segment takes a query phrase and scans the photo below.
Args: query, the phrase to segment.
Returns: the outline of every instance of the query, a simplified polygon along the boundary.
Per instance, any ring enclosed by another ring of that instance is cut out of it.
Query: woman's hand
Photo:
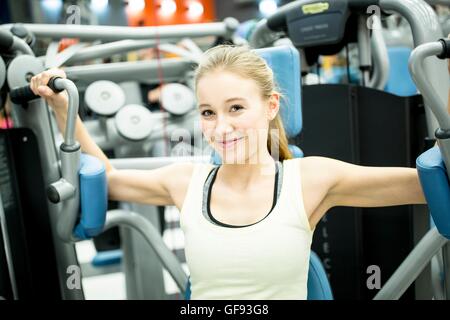
[[[34,94],[38,95],[44,98],[51,107],[56,111],[62,110],[66,110],[68,105],[68,98],[67,94],[65,90],[59,93],[55,93],[52,89],[47,86],[50,78],[57,76],[57,77],[66,78],[65,72],[61,69],[54,68],[45,71],[32,77],[30,84],[30,87]]]

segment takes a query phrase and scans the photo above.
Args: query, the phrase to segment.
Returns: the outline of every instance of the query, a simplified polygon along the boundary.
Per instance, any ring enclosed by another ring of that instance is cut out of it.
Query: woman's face
[[[275,117],[278,110],[278,96],[267,99],[263,99],[261,92],[254,80],[242,77],[234,73],[222,70],[208,73],[201,77],[197,84],[197,93],[202,131],[207,141],[221,157],[223,163],[236,163],[240,164],[249,163],[258,163],[259,158],[267,149],[267,134],[269,126],[269,121]]]

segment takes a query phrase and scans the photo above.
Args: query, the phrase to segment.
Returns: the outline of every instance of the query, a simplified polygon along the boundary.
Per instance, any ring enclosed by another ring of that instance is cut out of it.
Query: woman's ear
[[[279,112],[280,104],[280,94],[277,92],[273,92],[269,98],[269,102],[268,115],[270,121],[274,119],[278,113]]]

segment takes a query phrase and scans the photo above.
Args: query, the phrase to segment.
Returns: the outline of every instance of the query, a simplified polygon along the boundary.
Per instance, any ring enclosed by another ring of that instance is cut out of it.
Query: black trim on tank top
[[[210,210],[210,202],[212,190],[212,187],[215,181],[220,166],[218,167],[214,170],[212,170],[208,176],[208,178],[213,171],[214,171],[211,182],[209,186],[207,199],[207,203],[206,207],[208,216],[211,220],[214,223],[220,226],[230,228],[239,228],[248,227],[256,224],[259,223],[268,217],[273,210],[275,206],[277,201],[278,185],[278,177],[279,171],[277,165],[275,165],[275,181],[272,206],[268,214],[266,215],[260,220],[254,223],[246,225],[232,225],[221,222],[216,219],[215,219]]]

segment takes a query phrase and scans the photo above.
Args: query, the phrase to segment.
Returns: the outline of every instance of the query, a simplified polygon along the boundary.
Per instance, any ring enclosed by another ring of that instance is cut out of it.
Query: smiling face
[[[278,94],[274,93],[269,97],[264,97],[256,82],[252,79],[246,78],[229,71],[218,69],[205,74],[197,81],[197,100],[198,100],[202,131],[207,141],[221,157],[224,164],[239,163],[258,163],[258,159],[262,159],[268,152],[267,147],[267,135],[270,121],[275,118],[279,107]]]

